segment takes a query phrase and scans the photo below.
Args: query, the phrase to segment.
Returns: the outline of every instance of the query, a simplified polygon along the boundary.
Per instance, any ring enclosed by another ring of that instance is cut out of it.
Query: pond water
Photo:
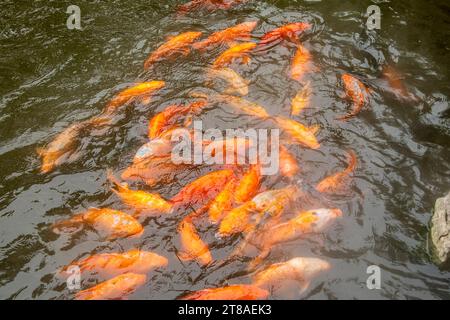
[[[169,105],[187,100],[192,92],[205,87],[204,72],[223,48],[201,53],[195,50],[188,56],[159,63],[148,72],[143,72],[143,63],[151,52],[166,41],[167,36],[186,31],[202,31],[205,35],[247,21],[259,21],[253,33],[254,41],[272,29],[291,22],[308,21],[314,28],[302,38],[303,45],[310,51],[316,68],[307,75],[312,87],[311,104],[297,119],[306,125],[320,125],[320,150],[292,147],[302,169],[295,183],[314,195],[313,186],[324,177],[345,167],[347,150],[354,150],[359,160],[348,195],[320,198],[321,204],[341,208],[344,216],[323,234],[311,235],[275,248],[265,261],[265,265],[301,256],[322,258],[333,266],[315,279],[304,293],[293,290],[272,293],[270,299],[450,299],[450,273],[433,264],[428,245],[429,222],[435,199],[448,192],[450,179],[449,39],[450,7],[447,1],[376,1],[382,11],[381,30],[367,30],[365,12],[371,1],[249,1],[236,7],[207,14],[191,13],[183,17],[176,16],[176,8],[184,1],[94,1],[81,3],[82,30],[68,30],[66,25],[68,1],[42,1],[22,2],[4,0],[0,16],[0,178],[0,299],[73,299],[74,294],[56,274],[57,270],[73,261],[96,253],[121,252],[134,248],[152,251],[169,258],[168,267],[150,273],[146,283],[129,298],[138,299],[175,299],[191,291],[239,283],[250,283],[245,259],[207,267],[180,261],[177,256],[177,223],[182,217],[154,218],[145,222],[145,232],[140,238],[109,241],[99,238],[95,231],[86,230],[70,235],[58,235],[52,232],[52,224],[92,207],[110,207],[130,212],[111,190],[106,171],[110,169],[117,173],[126,168],[139,147],[146,142],[148,119]],[[164,80],[167,86],[148,103],[128,106],[114,126],[82,136],[77,147],[82,157],[45,174],[40,173],[41,161],[36,151],[70,125],[97,115],[116,93],[137,81]],[[290,102],[302,85],[286,76],[294,50],[292,46],[280,45],[265,53],[253,55],[248,65],[233,65],[250,84],[247,99],[265,107],[269,113],[289,116]],[[342,73],[354,74],[373,90],[370,105],[351,121],[335,121],[336,116],[348,113],[349,103],[343,96]],[[259,122],[247,116],[238,116],[229,107],[217,105],[200,116],[205,128],[255,128]],[[216,240],[214,227],[204,225],[199,230],[215,260],[225,259],[240,239]],[[148,188],[141,184],[131,185],[169,198],[201,173],[195,170],[171,183]],[[385,65],[393,66],[403,77],[403,82],[415,99],[401,99],[383,77],[382,70]],[[381,267],[381,290],[369,290],[366,286],[367,268],[372,265]],[[284,179],[267,179],[266,189],[286,186]],[[94,277],[82,280],[82,289],[95,285],[99,280]]]

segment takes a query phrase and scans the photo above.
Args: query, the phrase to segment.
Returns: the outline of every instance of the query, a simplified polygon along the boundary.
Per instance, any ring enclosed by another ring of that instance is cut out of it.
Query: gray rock
[[[440,261],[438,262],[446,265],[450,263],[450,192],[445,198],[439,198],[436,202],[434,212],[431,223],[431,239],[434,246],[436,258]]]

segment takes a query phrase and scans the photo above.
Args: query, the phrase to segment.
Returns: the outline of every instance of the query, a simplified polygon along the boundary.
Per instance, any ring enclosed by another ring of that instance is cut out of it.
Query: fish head
[[[316,232],[320,232],[322,231],[327,227],[337,218],[341,217],[343,212],[339,209],[325,209],[321,209],[311,210],[310,213],[316,218],[313,224],[313,231]]]

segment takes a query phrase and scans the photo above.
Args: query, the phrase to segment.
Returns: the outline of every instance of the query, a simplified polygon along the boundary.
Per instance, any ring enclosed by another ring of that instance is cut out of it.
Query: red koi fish
[[[268,290],[261,289],[255,286],[249,285],[233,285],[221,288],[207,289],[201,290],[190,294],[182,298],[182,300],[264,300],[268,298],[269,294]]]
[[[353,108],[352,112],[347,115],[338,118],[338,120],[348,120],[358,115],[358,114],[364,106],[368,104],[370,95],[370,90],[359,80],[349,74],[345,74],[341,77],[344,84],[346,95],[352,100],[353,104]]]
[[[304,47],[300,45],[299,45],[297,50],[292,61],[292,63],[290,71],[290,77],[295,80],[301,82],[304,77],[306,73],[310,72],[312,68],[311,63],[312,60],[311,55],[308,50]]]
[[[270,45],[275,42],[278,43],[283,40],[290,41],[294,43],[298,43],[298,35],[303,32],[312,28],[311,24],[304,22],[299,22],[297,23],[291,23],[275,29],[265,34],[261,39],[259,46],[265,46]]]
[[[344,170],[324,179],[316,186],[316,190],[322,193],[330,193],[339,192],[347,183],[350,176],[354,171],[357,165],[357,158],[354,152],[350,150],[348,153],[349,161],[348,167]]]

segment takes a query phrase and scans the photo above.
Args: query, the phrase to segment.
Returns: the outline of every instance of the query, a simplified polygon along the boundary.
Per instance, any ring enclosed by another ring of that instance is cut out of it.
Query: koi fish
[[[299,91],[292,101],[291,110],[291,115],[294,116],[298,116],[308,105],[310,100],[311,90],[310,82],[308,81],[305,85],[301,91]]]
[[[230,95],[223,95],[217,94],[215,95],[211,95],[211,100],[218,102],[225,103],[230,105],[236,110],[245,114],[259,118],[264,120],[271,117],[265,108],[255,103],[249,101],[243,98]]]
[[[275,42],[279,43],[283,40],[292,41],[290,42],[298,43],[298,34],[299,34],[307,30],[311,29],[311,24],[304,22],[297,23],[291,23],[275,29],[265,34],[261,39],[259,46],[266,46],[271,44]]]
[[[213,260],[207,244],[205,244],[198,234],[198,233],[195,227],[189,219],[184,219],[178,227],[178,231],[180,235],[181,247],[179,254],[180,259],[184,261],[190,261],[194,260],[198,261],[202,265],[206,265],[210,264]]]
[[[182,298],[182,300],[246,300],[264,300],[268,298],[269,294],[268,290],[261,289],[255,286],[249,285],[232,285],[226,287],[210,289],[206,289],[195,292],[188,295]]]
[[[224,188],[213,201],[210,206],[208,211],[209,217],[209,221],[214,224],[219,223],[222,219],[227,211],[231,210],[234,200],[234,193],[236,186],[237,180],[233,177],[227,184]]]
[[[295,80],[297,81],[301,81],[306,73],[308,73],[311,69],[311,55],[309,51],[304,47],[300,45],[299,45],[297,50],[292,61],[291,69],[290,70],[290,77]]]
[[[237,185],[235,191],[235,196],[234,198],[237,203],[243,203],[248,201],[257,193],[260,186],[261,180],[260,165],[252,165],[249,171],[242,178]]]
[[[157,91],[161,89],[165,86],[165,81],[151,81],[147,82],[140,83],[134,86],[124,90],[120,92],[117,96],[112,99],[103,112],[106,115],[110,115],[114,113],[117,109],[119,107],[137,98],[141,98],[144,96],[151,96]]]
[[[327,262],[321,259],[313,258],[307,258],[297,257],[286,262],[274,264],[259,272],[253,277],[253,285],[270,290],[272,288],[277,286],[284,281],[289,280],[299,281],[301,287],[300,292],[304,292],[309,286],[312,279],[321,273],[330,269],[331,265]]]
[[[370,90],[359,80],[352,76],[348,74],[342,75],[342,80],[344,84],[346,95],[352,100],[353,104],[353,108],[352,112],[347,115],[338,118],[338,120],[348,120],[356,116],[367,103],[368,105],[370,94]]]
[[[247,64],[251,61],[248,53],[256,47],[256,43],[248,42],[245,43],[237,44],[233,46],[224,52],[217,58],[213,64],[213,68],[217,69],[225,67],[232,63],[236,59],[242,59],[243,63]]]
[[[189,207],[200,208],[213,199],[222,191],[225,186],[234,176],[234,172],[228,168],[224,170],[214,171],[192,182],[186,186],[176,195],[171,199],[171,203],[175,206],[175,211],[182,207],[187,208]]]
[[[221,31],[216,32],[211,35],[206,39],[202,41],[198,42],[193,45],[194,48],[200,50],[205,50],[212,47],[225,44],[229,46],[235,43],[236,40],[249,40],[251,37],[251,33],[256,26],[258,22],[256,21],[252,21],[250,22],[245,22]]]
[[[403,99],[415,101],[417,101],[417,98],[412,95],[408,90],[402,81],[404,78],[393,66],[389,65],[384,65],[382,70],[383,76],[387,79],[389,84],[391,88],[393,88],[396,93]]]
[[[189,2],[178,7],[178,14],[183,15],[190,11],[196,11],[203,10],[212,11],[220,9],[228,9],[235,5],[245,2],[247,0],[194,0]]]
[[[286,147],[282,146],[280,148],[279,159],[279,163],[281,175],[285,177],[291,178],[298,174],[300,170],[298,163],[294,156],[288,151]]]
[[[299,144],[303,145],[312,149],[316,149],[320,148],[320,144],[315,136],[320,128],[315,126],[309,128],[294,120],[280,116],[274,118],[274,121],[279,125],[281,129],[289,135],[291,139],[289,141],[290,143]]]
[[[299,213],[296,217],[286,222],[262,230],[260,236],[257,236],[255,242],[261,245],[261,254],[252,261],[249,267],[252,269],[264,259],[270,252],[272,247],[281,243],[291,241],[297,239],[306,234],[323,232],[335,219],[342,216],[342,211],[339,209],[316,209]]]
[[[342,188],[346,183],[350,176],[354,171],[357,165],[357,160],[356,155],[351,149],[348,153],[349,163],[346,169],[322,180],[316,187],[316,190],[322,193],[331,193],[336,192],[342,189]]]
[[[159,137],[166,129],[172,127],[182,118],[188,114],[197,114],[207,105],[207,101],[198,101],[186,106],[187,105],[173,105],[168,107],[163,111],[154,116],[151,120],[149,126],[149,133],[148,135],[150,139],[154,139]]]
[[[156,62],[162,59],[166,59],[171,57],[175,54],[182,54],[186,56],[190,53],[190,45],[196,41],[202,34],[202,32],[185,32],[173,37],[169,37],[167,42],[154,51],[147,59],[144,64],[144,69],[148,69]]]
[[[273,217],[276,217],[280,215],[288,204],[299,196],[299,193],[297,188],[293,186],[289,186],[282,189],[272,190],[260,193],[251,200],[229,211],[221,221],[217,237],[221,238],[243,232],[247,233],[252,232],[264,215],[269,215]],[[254,214],[257,214],[256,221],[252,222],[250,217]]]
[[[165,157],[169,156],[173,148],[172,143],[168,140],[161,138],[153,139],[142,146],[138,150],[135,155],[133,159],[134,164],[138,163],[141,161],[150,157]]]
[[[211,78],[217,78],[221,79],[225,81],[229,84],[229,88],[224,93],[231,94],[235,93],[243,96],[248,95],[249,90],[248,87],[249,81],[248,81],[241,77],[238,73],[233,70],[229,68],[222,68],[220,69],[210,69],[208,72],[208,76],[211,80]]]
[[[139,237],[143,232],[143,227],[135,218],[123,212],[116,210],[104,208],[100,209],[92,208],[84,213],[79,214],[66,221],[57,222],[54,226],[54,232],[59,233],[79,229],[79,225],[86,224],[102,234],[107,235],[110,240],[118,238],[122,238],[134,236]]]
[[[124,299],[135,291],[146,282],[146,275],[140,274],[130,273],[126,273],[101,283],[91,288],[77,292],[75,296],[77,300],[113,300]]]
[[[145,274],[154,269],[168,266],[168,260],[164,257],[154,253],[137,249],[133,249],[123,253],[104,253],[91,256],[79,261],[76,261],[70,264],[70,266],[78,266],[81,272],[104,272],[111,276],[115,276],[126,273],[132,272],[134,273]]]
[[[165,214],[170,213],[172,209],[172,205],[158,194],[145,192],[146,191],[136,191],[130,190],[126,184],[122,185],[109,171],[108,176],[109,180],[114,184],[114,188],[112,190],[116,195],[120,197],[123,202],[127,205],[134,208],[139,211],[144,211],[147,215],[148,213],[159,214]]]

